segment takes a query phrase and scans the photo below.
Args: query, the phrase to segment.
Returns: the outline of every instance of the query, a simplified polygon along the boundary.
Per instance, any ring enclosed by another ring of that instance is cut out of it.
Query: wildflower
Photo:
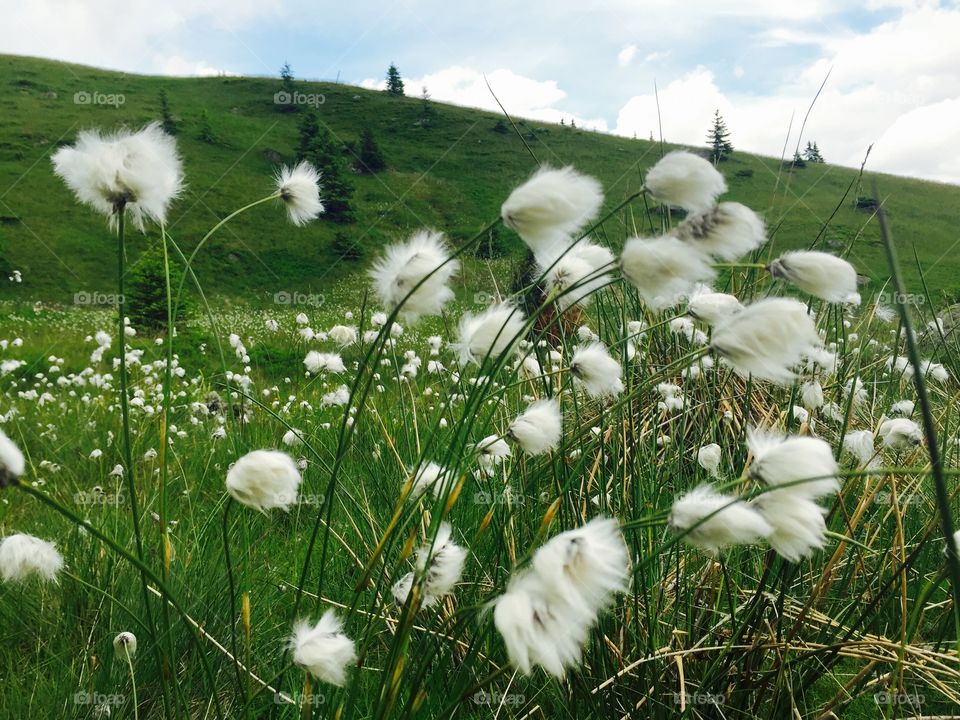
[[[572,235],[595,217],[603,202],[603,192],[600,184],[596,179],[579,173],[571,167],[559,169],[544,167],[539,170],[526,182],[514,189],[501,208],[501,214],[504,224],[516,231],[535,253],[550,249],[559,237]]]
[[[337,325],[329,329],[329,338],[344,348],[357,342],[358,336],[356,327],[340,325]]]
[[[684,540],[713,554],[731,545],[754,543],[770,534],[773,530],[757,510],[746,503],[731,496],[719,494],[711,485],[701,485],[677,499],[673,504],[668,520],[668,525],[674,532],[685,531]]]
[[[525,411],[511,423],[505,436],[514,441],[527,453],[531,455],[539,455],[550,451],[556,448],[561,438],[562,424],[559,401],[554,399],[536,401],[530,404]]]
[[[687,312],[690,317],[712,326],[729,316],[739,311],[742,307],[738,299],[734,296],[729,294],[713,292],[708,288],[701,286],[694,290],[688,301]]]
[[[404,316],[413,320],[423,315],[437,314],[454,295],[448,284],[459,269],[459,261],[449,259],[449,252],[442,234],[422,229],[402,243],[395,244],[387,248],[383,256],[378,259],[369,273],[374,283],[374,288],[381,301],[391,309],[402,303],[400,310]]]
[[[714,277],[715,272],[707,256],[681,241],[671,237],[648,239],[634,237],[627,241],[621,254],[620,265],[624,277],[635,287],[646,304],[656,311],[674,306],[690,295],[698,282],[707,281]]]
[[[345,385],[341,385],[335,390],[325,394],[322,396],[321,401],[322,406],[342,406],[347,404],[350,399],[350,391],[349,387]]]
[[[117,659],[126,662],[135,656],[137,649],[137,637],[131,632],[125,631],[116,635],[113,641],[114,651]]]
[[[333,610],[327,610],[316,625],[312,626],[304,621],[299,621],[294,625],[293,634],[288,646],[293,650],[293,660],[296,665],[306,670],[319,680],[338,686],[343,686],[346,681],[346,667],[355,662],[357,658],[353,641],[343,633],[342,624]]]
[[[706,210],[689,216],[678,225],[672,234],[698,250],[723,260],[735,260],[758,248],[767,240],[763,220],[753,211],[740,203],[732,202],[724,202]]]
[[[286,511],[297,501],[298,491],[301,481],[301,476],[293,459],[285,453],[271,450],[257,450],[244,455],[229,469],[226,479],[226,487],[231,496],[242,504],[263,512],[270,509],[279,508]]]
[[[290,429],[282,436],[282,442],[289,447],[297,446],[303,443],[303,434],[301,430]]]
[[[769,264],[767,269],[773,277],[784,279],[805,292],[832,303],[860,304],[860,297],[857,291],[857,273],[851,264],[844,260],[828,253],[813,251],[791,251],[784,254]]]
[[[452,593],[462,574],[468,551],[455,543],[452,539],[452,530],[450,524],[443,522],[433,543],[426,543],[418,552],[416,563],[417,571],[423,575],[422,590],[424,607],[431,607],[444,597]],[[406,603],[415,573],[407,573],[392,589],[395,598],[399,604]]]
[[[795,563],[810,555],[817,549],[823,548],[826,543],[824,515],[826,511],[810,499],[793,493],[770,492],[756,498],[751,504],[762,516],[773,530],[766,536],[766,540],[776,552],[789,561]]]
[[[884,419],[879,428],[879,433],[884,446],[896,450],[904,450],[921,445],[924,438],[924,433],[916,422],[906,418]]]
[[[785,298],[768,298],[752,304],[718,324],[714,329],[710,347],[712,351],[730,363],[738,373],[744,376],[750,375],[784,385],[796,377],[793,369],[800,364],[804,357],[820,347],[820,339],[813,321],[805,306],[797,300]]]
[[[682,208],[693,213],[709,209],[727,188],[723,177],[710,162],[701,157],[685,151],[674,151],[661,158],[648,173],[645,179],[645,187],[653,197],[665,205]]]
[[[457,346],[462,366],[472,361],[479,365],[487,358],[494,359],[508,351],[516,342],[523,331],[524,321],[522,313],[517,309],[508,303],[500,303],[491,306],[479,314],[467,313],[461,318],[459,329],[459,342]]]
[[[112,226],[116,224],[118,212],[128,211],[134,224],[143,231],[145,218],[163,225],[169,204],[182,190],[183,170],[174,139],[163,131],[159,123],[155,122],[134,133],[125,130],[104,137],[97,130],[81,131],[74,146],[61,148],[52,157],[55,173],[61,177],[79,201],[108,217]]]
[[[915,407],[915,403],[908,399],[898,401],[891,406],[891,414],[908,416],[913,414]]]
[[[496,467],[507,457],[511,455],[510,447],[503,439],[495,435],[491,435],[483,439],[474,446],[474,450],[478,453],[478,461],[482,470],[488,474],[492,474]]]
[[[298,226],[303,225],[315,218],[325,210],[320,198],[320,174],[308,161],[302,161],[291,169],[284,166],[276,177],[277,189],[280,198],[286,205],[289,217],[292,223]]]
[[[435,498],[441,496],[449,484],[447,481],[446,474],[442,467],[435,462],[430,462],[420,467],[413,480],[412,497],[419,497],[429,489]]]
[[[722,457],[721,447],[716,443],[710,443],[699,448],[697,455],[698,464],[709,473],[712,477],[719,477],[719,467]]]
[[[275,332],[280,328],[278,323],[275,319],[269,318],[265,320],[265,328],[270,332]]]
[[[771,486],[789,485],[788,490],[793,494],[813,498],[839,491],[838,468],[830,446],[825,441],[808,436],[786,436],[748,428],[747,437],[748,447],[753,457],[750,473],[751,477],[762,481]]]
[[[23,581],[31,575],[36,575],[50,582],[57,582],[57,575],[63,567],[64,561],[54,544],[28,534],[14,534],[0,539],[0,577],[7,583]]]
[[[874,435],[872,431],[868,430],[861,430],[847,432],[844,437],[843,444],[843,448],[855,456],[861,465],[868,465],[875,456],[874,443]]]
[[[823,390],[819,380],[814,380],[803,383],[801,390],[801,399],[804,407],[809,410],[816,410],[824,404],[824,399]]]
[[[17,480],[25,472],[25,460],[23,454],[15,444],[0,429],[0,488],[15,484]]]
[[[605,346],[600,343],[591,343],[579,346],[573,353],[569,367],[570,372],[578,386],[582,387],[588,396],[596,398],[613,397],[623,392],[622,369],[619,362],[611,357]]]
[[[557,301],[560,307],[564,311],[573,306],[585,302],[597,291],[609,282],[608,273],[613,267],[614,256],[608,249],[584,239],[574,245],[556,259],[550,253],[538,258],[539,272],[545,275],[546,286],[549,292],[558,297]]]
[[[332,373],[338,373],[345,372],[346,369],[341,356],[336,353],[323,353],[315,351],[309,351],[303,362],[309,372],[315,374],[325,371]]]

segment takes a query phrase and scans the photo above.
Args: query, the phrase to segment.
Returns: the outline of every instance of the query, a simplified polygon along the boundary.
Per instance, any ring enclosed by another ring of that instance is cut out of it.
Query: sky
[[[777,156],[815,140],[827,161],[859,167],[870,145],[869,169],[960,184],[960,0],[791,0],[578,0],[486,0],[482,3],[447,0],[358,0],[342,3],[297,0],[0,0],[0,52],[48,57],[130,72],[172,75],[274,75],[288,61],[297,77],[380,87],[389,62],[398,64],[410,95],[419,95],[424,85],[433,99],[497,110],[484,76],[510,114],[554,122],[575,120],[578,126],[629,136],[662,136],[668,142],[703,145],[716,108],[723,114],[736,149]]]

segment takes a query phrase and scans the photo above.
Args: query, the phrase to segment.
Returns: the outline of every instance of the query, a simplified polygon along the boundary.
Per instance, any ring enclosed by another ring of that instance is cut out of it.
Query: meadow
[[[33,302],[55,293],[57,271],[25,270],[0,310],[0,428],[24,456],[20,469],[0,450],[0,538],[24,532],[55,544],[12,563],[0,544],[0,717],[265,718],[947,717],[960,705],[958,613],[945,537],[958,510],[957,338],[937,315],[946,308],[949,271],[927,265],[900,240],[916,230],[892,196],[890,215],[843,208],[863,224],[833,247],[835,266],[819,255],[802,273],[785,248],[818,246],[816,226],[777,221],[779,210],[737,196],[736,165],[720,166],[727,182],[699,155],[670,156],[652,155],[620,186],[585,160],[578,173],[529,179],[531,159],[510,160],[527,169],[481,193],[461,188],[477,205],[441,239],[392,228],[351,274],[308,281],[329,250],[312,241],[327,232],[304,172],[274,181],[271,167],[219,188],[225,206],[206,226],[253,202],[212,236],[164,222],[190,195],[150,203],[141,183],[96,190],[95,212],[76,203],[48,165],[37,171],[71,209],[43,237],[77,237],[90,261],[70,263],[90,284],[59,286],[103,294],[104,303]],[[224,292],[244,273],[224,273],[213,249],[265,227],[290,254],[280,288],[251,273],[237,283],[260,288],[257,301]],[[125,324],[124,274],[144,239],[133,222],[143,209],[148,240],[164,249],[163,323]],[[518,253],[491,261],[474,255],[494,224],[517,232]],[[179,143],[192,194],[218,172],[214,163],[194,178],[190,143]],[[262,473],[248,455],[263,448],[285,454],[282,466]],[[656,183],[657,169],[682,162],[691,173],[673,185]],[[751,179],[761,188],[798,212],[775,176]],[[513,280],[524,247],[538,259],[526,282]],[[315,624],[333,612],[343,625],[297,632],[297,620]],[[484,157],[473,178],[499,175],[498,160]],[[828,203],[837,208],[856,173],[846,173]],[[548,400],[556,404],[559,427],[531,407]],[[29,258],[14,244],[10,272]],[[60,178],[77,183],[75,171],[58,164]],[[752,210],[764,212],[766,229],[752,225]]]

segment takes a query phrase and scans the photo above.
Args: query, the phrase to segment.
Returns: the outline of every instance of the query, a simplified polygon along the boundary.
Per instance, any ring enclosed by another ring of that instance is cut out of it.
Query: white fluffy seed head
[[[452,594],[462,575],[468,551],[454,542],[450,523],[442,523],[432,546],[428,541],[418,552],[416,563],[417,570],[423,574],[423,605],[429,608],[444,597]]]
[[[924,440],[924,433],[917,423],[907,418],[884,419],[879,428],[879,434],[885,447],[898,451],[907,450],[921,445]]]
[[[572,355],[569,368],[577,386],[581,387],[588,396],[595,398],[607,398],[617,396],[623,392],[622,369],[619,362],[610,355],[605,346],[598,342],[579,346]]]
[[[723,177],[712,164],[703,158],[686,151],[674,151],[666,155],[651,168],[645,179],[645,186],[652,196],[663,204],[684,209],[693,213],[706,210],[715,204],[716,198],[728,189]]]
[[[293,660],[295,664],[306,670],[317,679],[336,686],[345,685],[347,667],[355,662],[357,658],[353,641],[343,633],[342,624],[333,610],[327,610],[316,625],[312,626],[303,620],[295,624],[292,637],[289,642],[289,646],[293,651]]]
[[[373,281],[375,292],[383,303],[391,309],[399,305],[401,314],[410,321],[425,315],[436,315],[454,295],[448,284],[459,270],[459,261],[449,259],[449,250],[442,234],[428,230],[420,230],[404,242],[391,245],[375,263],[369,273]]]
[[[465,365],[472,361],[477,364],[482,364],[488,357],[491,361],[511,349],[523,333],[524,321],[521,311],[508,303],[498,303],[478,314],[466,313],[461,319],[459,327],[459,341],[457,345],[461,364]]]
[[[22,453],[16,445],[7,436],[1,429],[0,432],[0,488],[13,483],[25,472],[25,459]]]
[[[795,377],[794,369],[809,355],[817,351],[822,346],[814,321],[803,303],[791,298],[768,298],[754,303],[725,319],[714,328],[710,346],[712,352],[724,359],[742,376],[752,375],[757,378],[788,385]]]
[[[698,283],[708,281],[716,275],[707,255],[673,237],[650,239],[635,237],[627,241],[621,254],[620,265],[623,275],[636,289],[646,304],[654,310],[661,310],[678,304],[691,296]]]
[[[709,473],[712,477],[719,477],[719,467],[722,457],[722,451],[720,446],[716,443],[710,443],[699,448],[697,455],[698,464]]]
[[[752,429],[747,430],[748,447],[753,457],[750,476],[771,486],[788,486],[783,489],[795,496],[814,498],[837,492],[839,488],[838,467],[830,445],[824,441],[810,436],[784,436],[778,433]]]
[[[687,313],[693,318],[712,326],[742,309],[742,305],[736,297],[729,294],[714,292],[704,286],[700,286],[695,288],[687,303]]]
[[[116,658],[125,663],[132,659],[136,655],[138,642],[136,636],[131,632],[124,631],[116,635],[113,641],[113,646]]]
[[[859,305],[861,300],[857,288],[857,272],[849,262],[828,253],[813,251],[791,251],[784,254],[769,264],[767,269],[773,277],[786,280],[803,291],[828,302]]]
[[[703,211],[690,215],[678,225],[672,234],[701,252],[729,261],[737,259],[753,251],[766,242],[766,236],[764,222],[753,210],[739,203],[733,202],[724,202]]]
[[[875,440],[873,432],[869,430],[861,430],[857,431],[850,431],[845,434],[843,442],[843,448],[856,457],[858,461],[861,465],[866,465],[871,462],[875,454]]]
[[[281,199],[286,206],[290,220],[295,225],[303,225],[314,219],[325,210],[320,198],[320,174],[308,161],[302,161],[292,168],[285,166],[281,168],[276,178],[277,190]]]
[[[673,504],[667,523],[674,532],[685,532],[684,540],[713,554],[731,545],[752,544],[764,538],[772,532],[772,528],[754,508],[732,496],[720,494],[711,485],[702,485],[680,497]]]
[[[507,437],[517,443],[528,455],[539,455],[555,449],[560,442],[562,431],[562,419],[560,409],[559,400],[555,398],[535,401],[528,406],[526,410],[511,423],[506,433]]]
[[[358,338],[358,333],[357,328],[353,326],[335,325],[328,332],[328,338],[342,347],[346,347],[357,342]]]
[[[751,506],[758,510],[772,530],[765,538],[775,551],[787,560],[795,563],[811,555],[826,544],[826,528],[824,520],[825,510],[810,499],[788,492],[774,491],[763,494],[751,502]]]
[[[309,351],[303,362],[307,370],[314,374],[322,372],[337,373],[345,372],[346,369],[341,356],[336,353],[324,353],[316,351]]]
[[[539,170],[526,182],[516,188],[502,205],[501,216],[506,225],[517,232],[535,253],[549,249],[556,244],[558,237],[569,236],[585,226],[595,217],[603,202],[602,187],[596,179],[579,173],[571,167],[559,169],[544,167]]]
[[[587,302],[593,294],[609,282],[609,272],[613,270],[614,255],[607,249],[584,239],[569,248],[558,258],[555,253],[545,253],[537,255],[538,272],[544,275],[546,290],[559,296],[557,300],[561,310],[566,310],[574,305]]]
[[[21,582],[34,575],[51,582],[57,582],[57,576],[64,565],[63,559],[53,543],[27,534],[15,534],[0,539],[0,575],[4,582],[12,583]]]
[[[94,130],[81,132],[74,146],[61,148],[52,157],[55,173],[61,177],[80,202],[86,204],[109,218],[112,226],[116,224],[118,208],[124,207],[135,225],[142,230],[146,219],[164,224],[169,203],[181,192],[183,184],[182,164],[173,138],[163,131],[159,123],[154,122],[135,132],[124,130],[105,136]]]
[[[272,450],[257,450],[244,455],[229,469],[226,479],[226,489],[234,499],[242,504],[263,512],[276,508],[286,511],[297,502],[298,492],[301,481],[301,477],[295,461],[285,453]]]
[[[821,407],[824,403],[824,396],[821,383],[816,378],[810,381],[804,382],[801,388],[801,398],[803,405],[807,410],[812,411]]]

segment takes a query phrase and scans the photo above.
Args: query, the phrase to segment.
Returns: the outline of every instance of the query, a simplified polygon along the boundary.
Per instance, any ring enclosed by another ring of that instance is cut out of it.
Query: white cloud
[[[174,55],[164,58],[158,59],[159,72],[164,75],[178,76],[182,77],[187,76],[200,77],[232,75],[236,74],[208,64],[206,60],[193,61],[178,55]]]
[[[871,164],[890,172],[923,177],[946,182],[960,182],[960,154],[956,150],[960,145],[960,97],[918,108],[898,117],[877,142],[876,149]]]
[[[567,123],[573,118],[578,126],[605,131],[608,125],[603,118],[588,118],[556,107],[568,96],[554,80],[537,80],[520,75],[506,69],[498,69],[486,75],[486,79],[498,99],[512,116],[559,123],[562,118]],[[439,101],[500,112],[500,108],[487,86],[483,74],[473,69],[460,66],[454,66],[416,78],[403,78],[407,95],[418,96],[425,86],[431,97]],[[361,86],[371,89],[383,89],[385,81],[366,79],[361,82]]]
[[[635,56],[638,50],[637,46],[633,43],[622,48],[617,57],[618,63],[620,67],[625,67],[629,65]]]

